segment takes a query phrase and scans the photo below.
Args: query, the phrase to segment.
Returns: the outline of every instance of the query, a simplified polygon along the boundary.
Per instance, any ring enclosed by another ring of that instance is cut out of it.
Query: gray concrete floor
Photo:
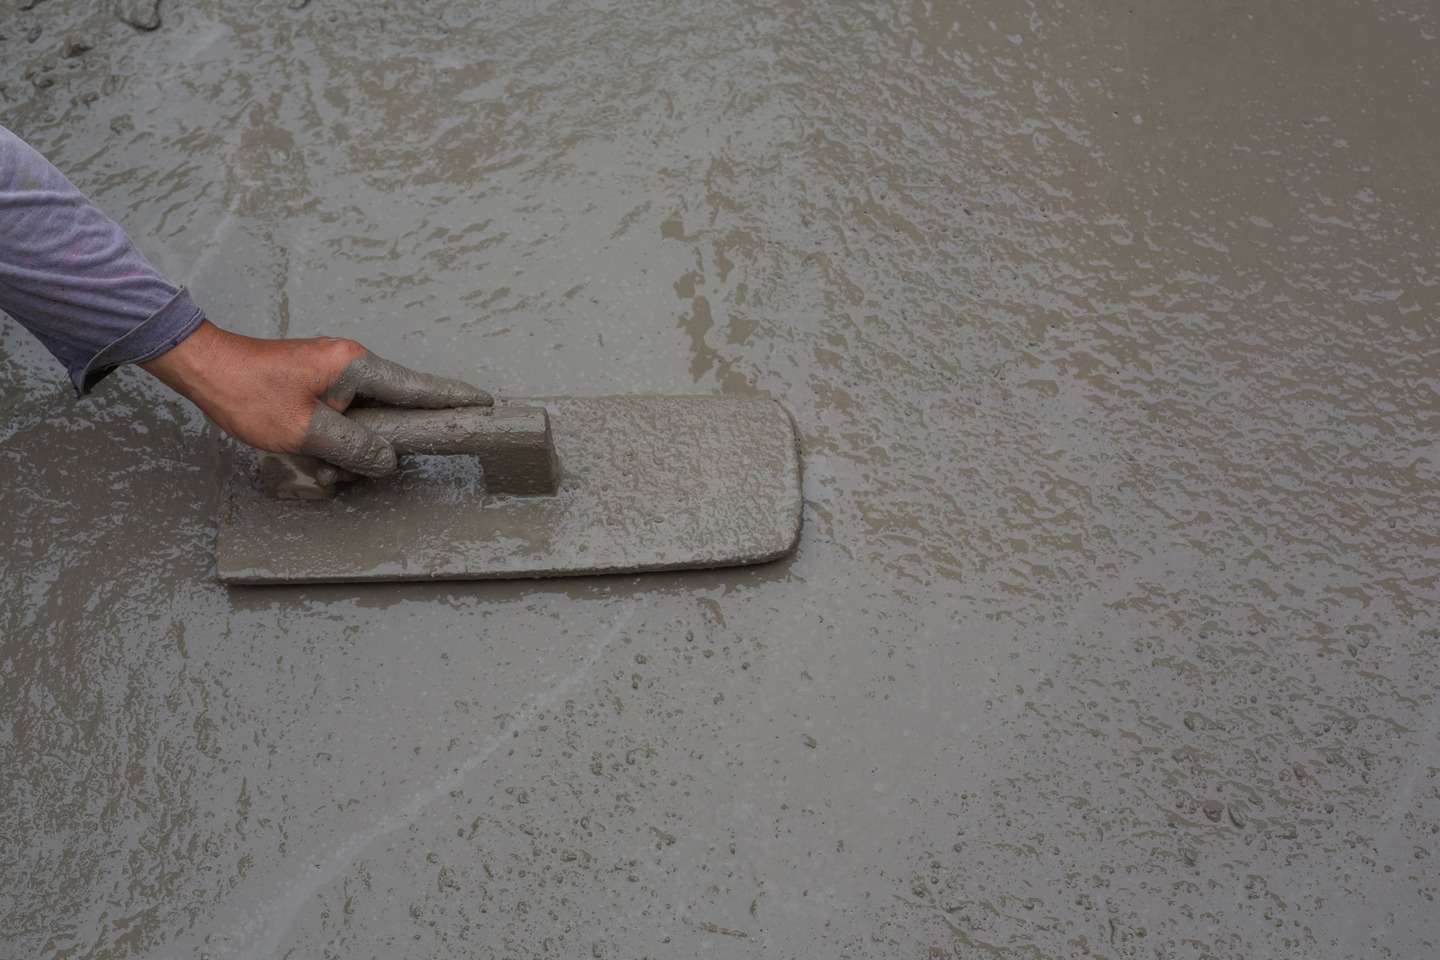
[[[1440,950],[1440,588],[1440,185],[1440,13],[1429,1],[1225,3],[416,3],[165,0],[161,30],[139,34],[98,4],[52,0],[0,20],[0,116],[89,190],[222,325],[258,335],[352,335],[382,354],[513,394],[772,393],[792,410],[806,441],[806,533],[794,561],[755,570],[540,583],[227,590],[212,580],[216,498],[234,452],[195,412],[131,370],[76,404],[57,365],[12,322],[0,334],[0,955],[8,957],[566,957],[1421,958]],[[94,49],[65,59],[71,36]]]

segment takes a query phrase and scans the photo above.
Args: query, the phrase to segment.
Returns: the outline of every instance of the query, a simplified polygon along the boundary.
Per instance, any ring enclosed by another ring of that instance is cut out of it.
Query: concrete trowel
[[[774,561],[794,551],[801,526],[801,470],[795,426],[785,409],[771,399],[640,396],[499,401],[495,406],[424,410],[358,407],[345,414],[385,437],[401,456],[398,473],[385,478],[335,481],[333,470],[313,459],[265,454],[226,489],[217,539],[217,576],[230,585],[548,577],[732,566]]]

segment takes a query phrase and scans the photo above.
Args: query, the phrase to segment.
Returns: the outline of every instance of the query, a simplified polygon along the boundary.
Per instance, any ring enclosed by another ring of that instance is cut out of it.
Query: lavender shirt
[[[135,248],[120,226],[99,210],[44,157],[4,127],[0,125],[0,308],[30,330],[66,367],[77,394],[82,396],[117,366],[154,359],[187,337],[205,318],[186,290],[166,280]]]

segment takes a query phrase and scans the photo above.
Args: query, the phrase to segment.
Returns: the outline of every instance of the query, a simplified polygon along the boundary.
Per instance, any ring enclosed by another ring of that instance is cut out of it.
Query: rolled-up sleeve
[[[168,281],[136,249],[120,226],[97,208],[47,160],[13,133],[0,125],[0,308],[32,332],[65,367],[78,395],[83,395],[117,366],[150,360],[179,343],[203,321],[203,315],[186,290]]]

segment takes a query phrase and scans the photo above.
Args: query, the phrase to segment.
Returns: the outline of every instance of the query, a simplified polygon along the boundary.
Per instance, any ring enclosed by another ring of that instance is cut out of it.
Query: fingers
[[[357,395],[395,406],[427,408],[444,408],[460,406],[487,406],[493,404],[493,398],[489,393],[458,380],[421,373],[367,352],[349,363],[325,394],[325,399],[345,406]]]
[[[314,407],[299,453],[324,460],[335,469],[333,473],[327,468],[316,475],[317,482],[327,487],[351,475],[384,476],[396,470],[396,452],[386,440],[340,413],[358,396],[394,406],[439,409],[463,406],[487,406],[494,403],[490,394],[461,381],[420,373],[366,351],[348,362]],[[350,341],[343,342],[350,350],[364,349]]]
[[[323,460],[350,473],[374,477],[390,474],[396,469],[396,453],[388,442],[323,403],[316,403],[307,431],[301,445],[300,452]]]

